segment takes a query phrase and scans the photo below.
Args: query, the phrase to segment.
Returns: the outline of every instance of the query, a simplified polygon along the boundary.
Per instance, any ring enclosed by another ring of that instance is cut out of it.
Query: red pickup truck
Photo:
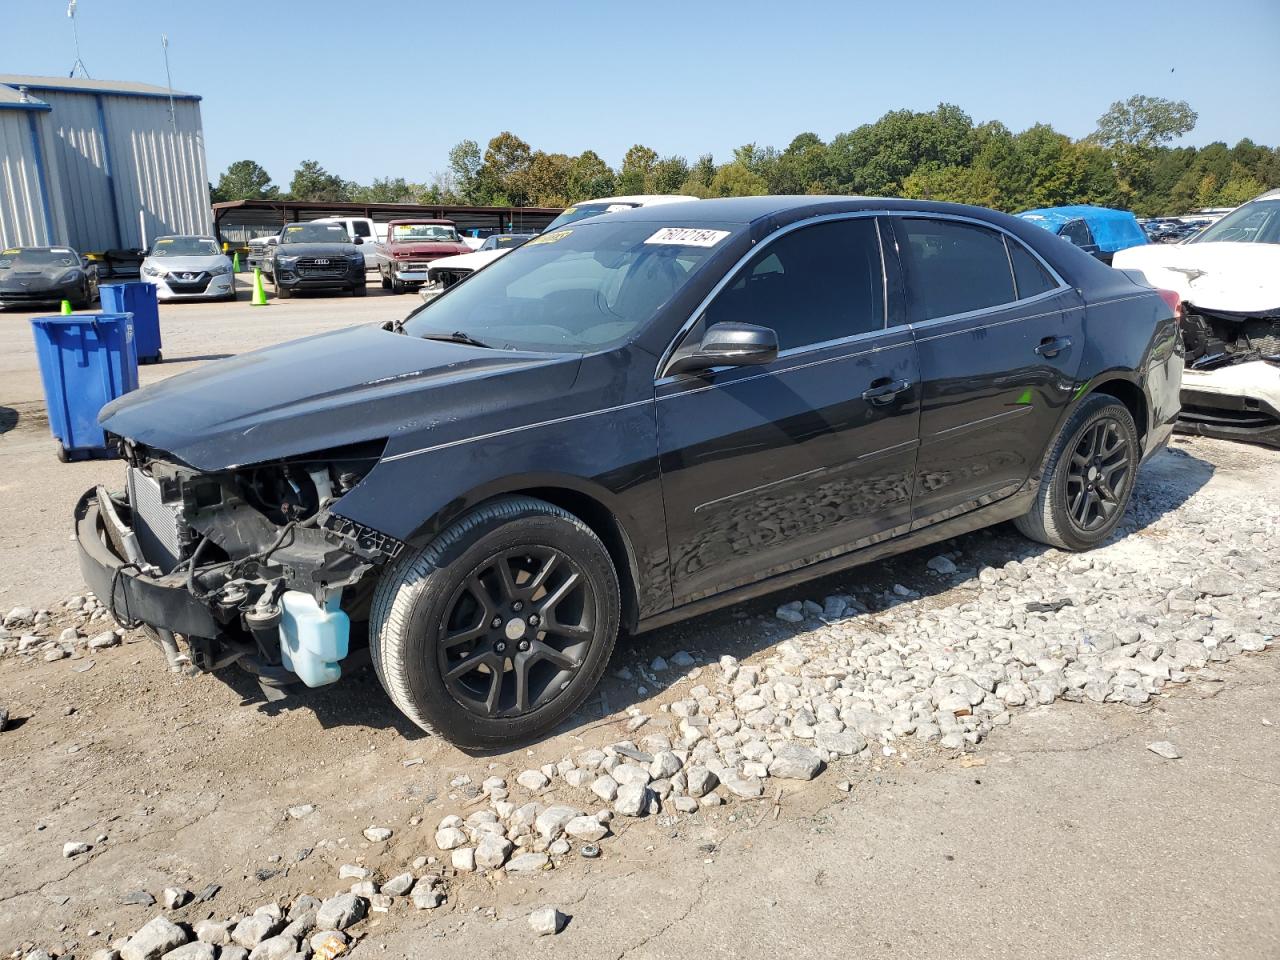
[[[471,248],[462,241],[453,221],[442,219],[402,219],[388,222],[386,240],[377,244],[378,266],[382,287],[398,293],[421,287],[427,280],[427,271],[431,262],[440,258],[469,253]]]

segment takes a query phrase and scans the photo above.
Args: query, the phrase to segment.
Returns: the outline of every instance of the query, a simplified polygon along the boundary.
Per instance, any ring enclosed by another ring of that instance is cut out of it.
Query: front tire
[[[376,590],[371,613],[370,644],[375,671],[396,706],[419,726],[469,750],[507,747],[546,733],[572,713],[595,687],[608,662],[619,628],[620,600],[616,571],[601,540],[579,518],[549,503],[526,497],[504,497],[482,505],[455,522],[424,549],[408,552],[384,573]]]
[[[1019,530],[1031,539],[1066,550],[1083,551],[1104,542],[1118,525],[1130,500],[1140,460],[1140,448],[1137,430],[1129,410],[1118,400],[1105,394],[1093,394],[1085,399],[1062,428],[1044,463],[1038,496],[1030,512],[1014,521]]]

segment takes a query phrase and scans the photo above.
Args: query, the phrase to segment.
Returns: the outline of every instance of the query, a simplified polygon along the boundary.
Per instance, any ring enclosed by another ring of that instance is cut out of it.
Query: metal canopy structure
[[[482,235],[507,232],[538,232],[562,212],[560,208],[426,204],[380,203],[278,200],[235,200],[212,204],[215,235],[219,241],[241,246],[254,237],[277,233],[286,223],[299,222],[334,216],[367,217],[379,223],[417,217],[453,220],[462,231],[478,230]]]

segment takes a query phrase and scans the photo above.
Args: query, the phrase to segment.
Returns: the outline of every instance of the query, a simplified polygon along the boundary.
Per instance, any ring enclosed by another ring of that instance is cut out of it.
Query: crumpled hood
[[[495,393],[487,383],[495,376],[526,376],[529,402],[565,392],[573,382],[579,359],[576,355],[523,353],[426,340],[385,331],[375,325],[338,330],[218,361],[123,396],[104,407],[98,421],[108,431],[172,455],[195,468],[211,471],[258,463],[407,432],[427,432],[439,424],[476,421],[480,430]],[[547,370],[559,366],[559,376]]]
[[[1153,245],[1130,248],[1116,253],[1112,264],[1116,269],[1139,269],[1153,286],[1176,291],[1184,301],[1206,310],[1245,314],[1280,315],[1280,244],[1237,242],[1203,242],[1173,245]]]

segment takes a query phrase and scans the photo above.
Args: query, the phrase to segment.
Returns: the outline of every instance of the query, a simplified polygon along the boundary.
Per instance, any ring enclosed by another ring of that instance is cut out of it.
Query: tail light
[[[1161,298],[1169,306],[1173,313],[1176,321],[1181,323],[1185,316],[1185,311],[1183,303],[1179,294],[1170,290],[1157,288],[1156,291]]]

